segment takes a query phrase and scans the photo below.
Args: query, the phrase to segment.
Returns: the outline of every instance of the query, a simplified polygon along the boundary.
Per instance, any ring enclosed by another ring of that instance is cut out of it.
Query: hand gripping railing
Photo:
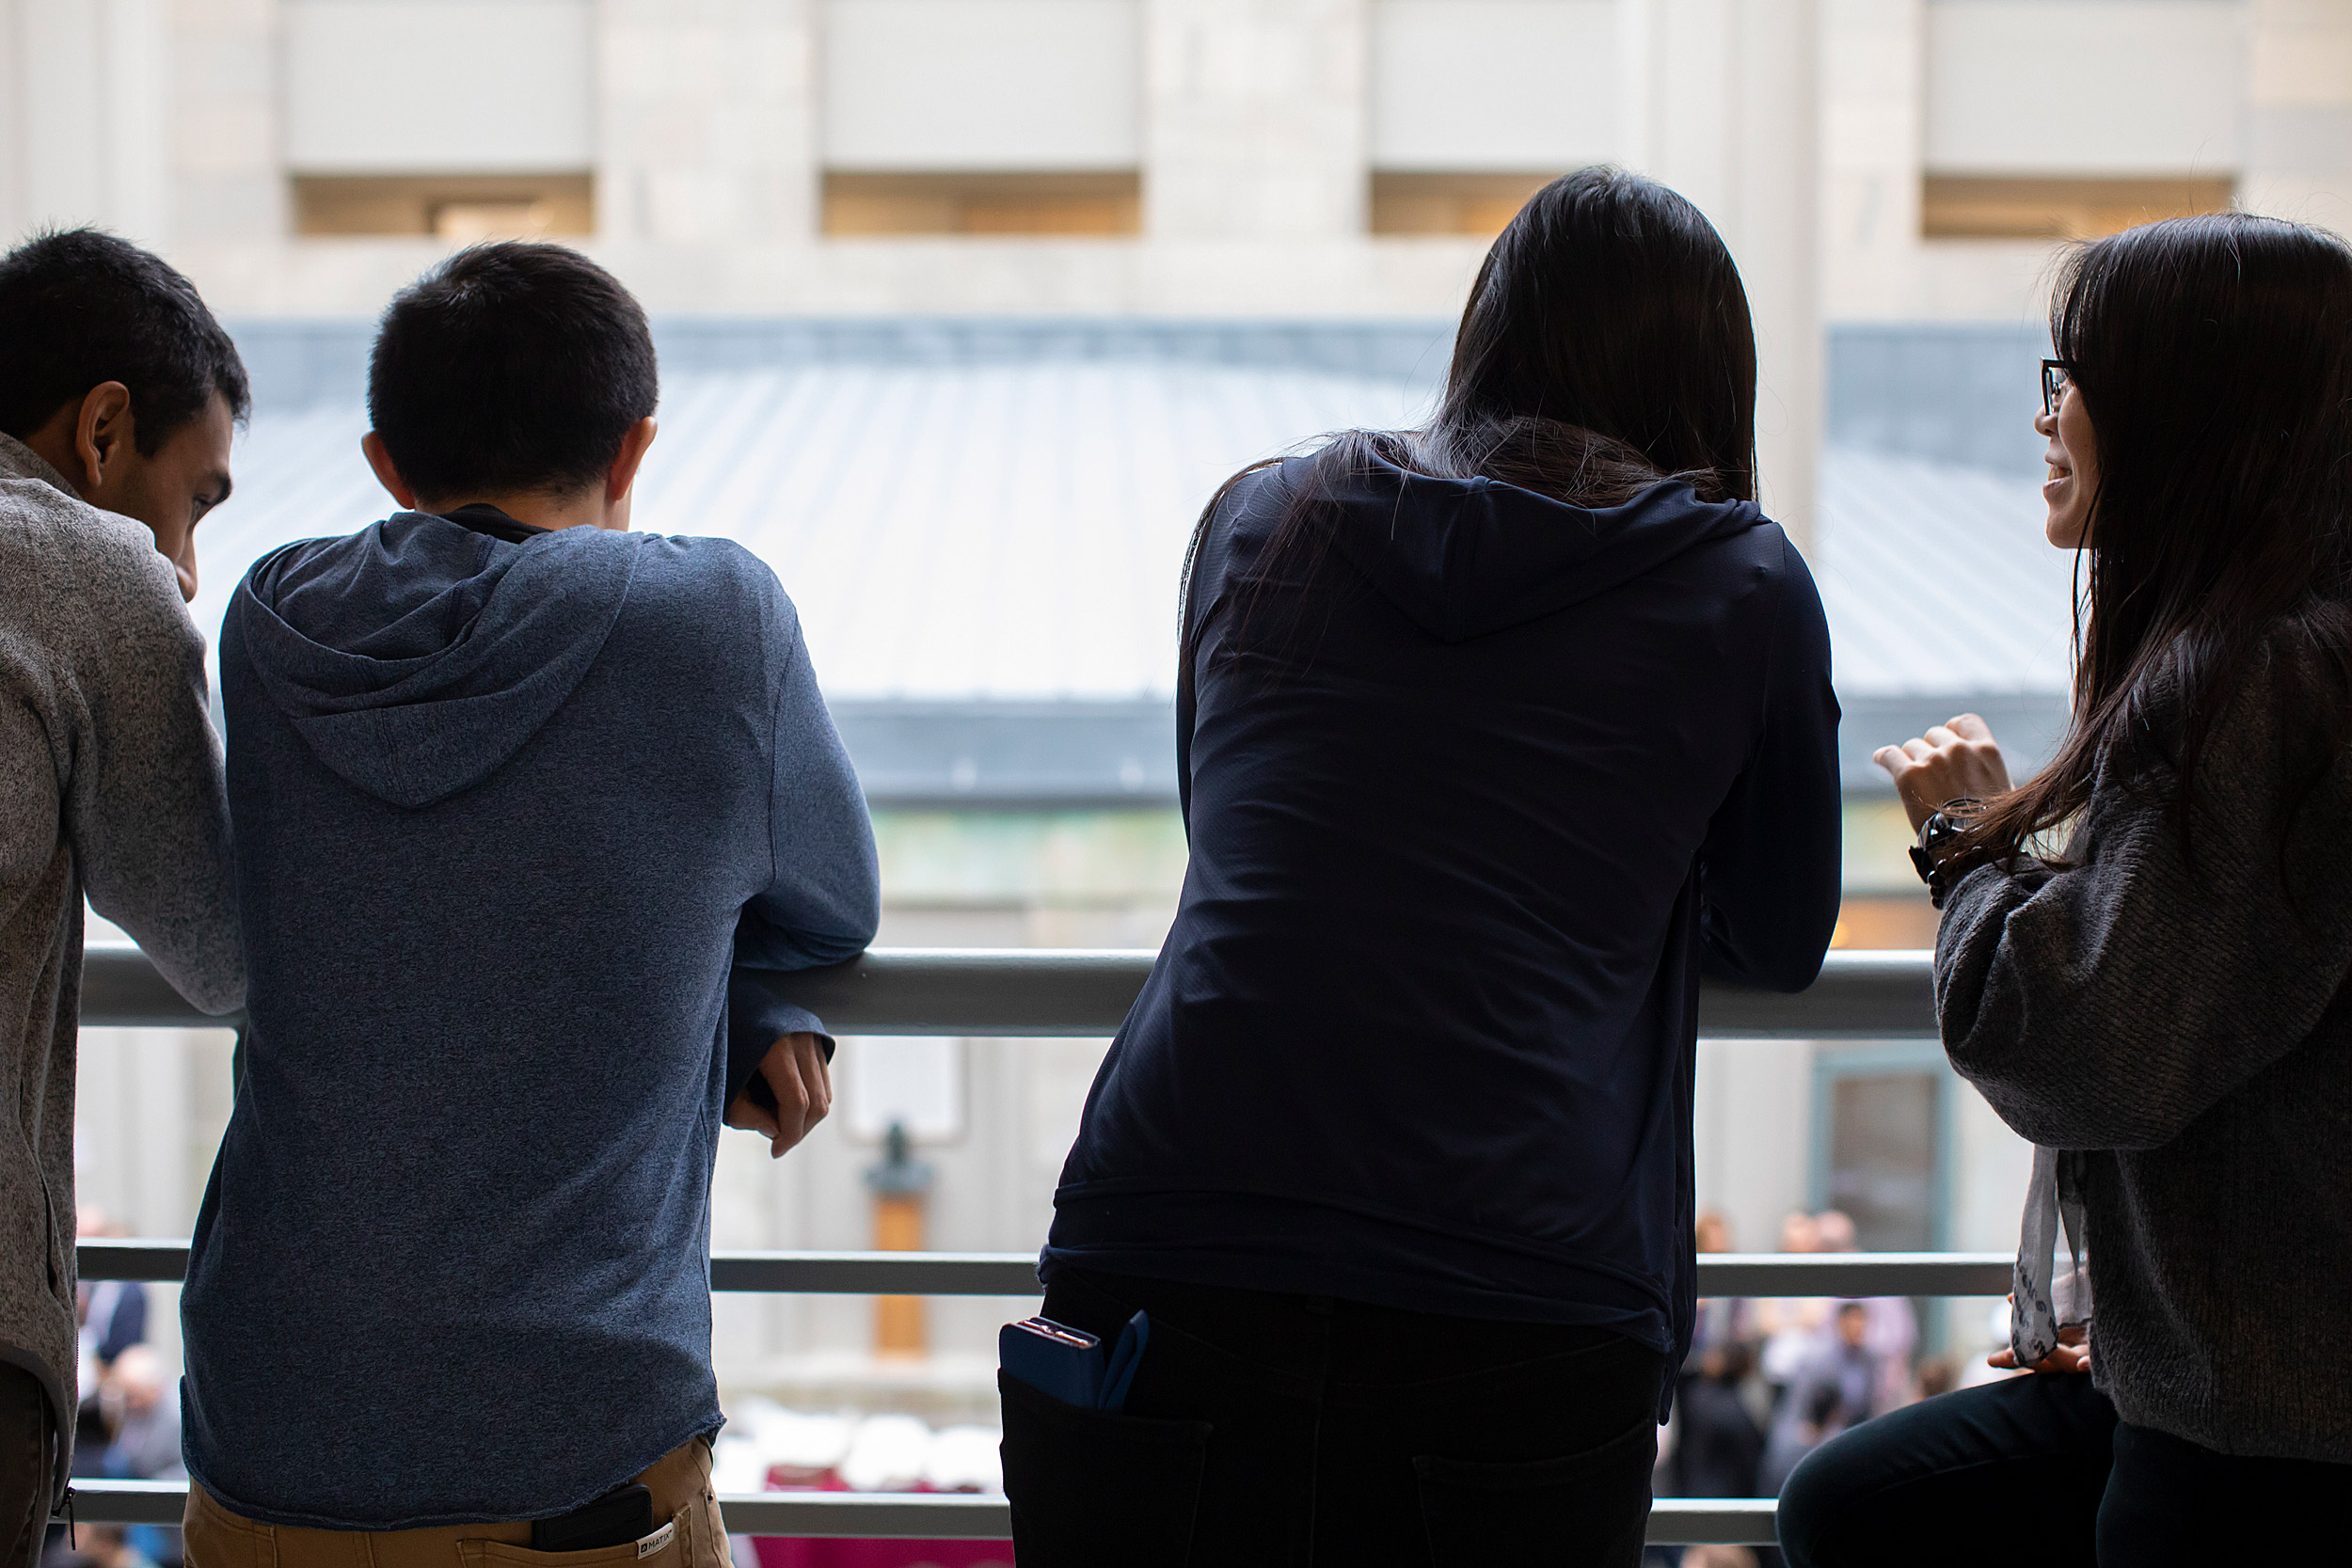
[[[1094,1036],[1114,1033],[1150,970],[1152,954],[1122,950],[882,950],[840,966],[779,977],[785,989],[843,1035]],[[1934,1035],[1929,955],[1913,952],[1833,953],[1812,990],[1789,996],[1709,984],[1701,989],[1701,1033],[1708,1037],[1886,1038]],[[713,1290],[761,1292],[1036,1296],[1033,1254],[717,1252],[710,1260]],[[1994,1254],[1847,1254],[1841,1255],[1713,1255],[1699,1259],[1699,1292],[1711,1296],[1999,1295],[2009,1288],[2010,1259]],[[745,1534],[862,1538],[995,1539],[1009,1536],[1009,1515],[1003,1498],[958,1495],[760,1494],[723,1497],[729,1527]],[[226,1026],[240,1021],[196,1014],[133,946],[91,945],[86,956],[81,1021],[90,1026]],[[1660,1544],[1772,1543],[1772,1499],[1661,1499],[1653,1509],[1648,1538]],[[176,1523],[185,1497],[184,1482],[77,1481],[76,1514],[87,1521]],[[81,1276],[176,1282],[185,1272],[184,1242],[97,1240],[80,1243]]]

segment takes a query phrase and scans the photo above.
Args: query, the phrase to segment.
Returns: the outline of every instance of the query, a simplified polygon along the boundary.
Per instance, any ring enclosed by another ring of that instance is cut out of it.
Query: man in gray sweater
[[[230,436],[249,399],[238,353],[186,279],[151,254],[88,230],[42,235],[0,259],[0,1568],[34,1561],[65,1476],[77,1400],[73,1163],[74,1085],[85,902],[133,934],[178,990],[206,1013],[229,1013],[243,1003],[220,744],[209,721],[203,643],[183,602],[197,591],[191,534],[203,513],[228,497]]]

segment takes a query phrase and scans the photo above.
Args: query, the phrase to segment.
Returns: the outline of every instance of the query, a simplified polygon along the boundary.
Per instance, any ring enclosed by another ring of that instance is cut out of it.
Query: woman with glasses
[[[2053,302],[2057,359],[2043,363],[2047,535],[2083,572],[2073,726],[2047,768],[2013,786],[1993,735],[1971,715],[1880,752],[1920,834],[1915,857],[1942,912],[1935,969],[1941,1030],[1950,1058],[2010,1126],[2038,1145],[2012,1300],[2012,1345],[1993,1362],[2026,1374],[1911,1406],[1828,1443],[1796,1471],[1781,1498],[1780,1537],[1793,1568],[1874,1563],[2091,1563],[2135,1568],[2280,1560],[2296,1544],[2345,1546],[2352,1485],[2352,250],[2333,235],[2277,220],[2231,214],[2163,222],[2098,241],[2074,255]]]
[[[1006,1368],[1004,1468],[1022,1568],[1405,1568],[1434,1564],[1633,1565],[1641,1557],[1659,1420],[1694,1322],[1692,1079],[1700,972],[1794,990],[1817,974],[1839,903],[1839,788],[1825,620],[1804,562],[1755,502],[1756,349],[1742,285],[1719,235],[1687,200],[1650,182],[1597,168],[1549,184],[1505,228],[1471,288],[1440,406],[1418,430],[1351,433],[1236,477],[1211,501],[1194,542],[1183,626],[1178,740],[1192,858],[1172,930],[1096,1081],[1055,1199],[1043,1315],[1115,1345],[1140,1312],[1148,1332],[1131,1387],[1101,1409],[1057,1398]]]

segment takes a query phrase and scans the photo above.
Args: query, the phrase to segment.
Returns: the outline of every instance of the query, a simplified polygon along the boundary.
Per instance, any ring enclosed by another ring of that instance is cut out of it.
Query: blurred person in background
[[[1662,1470],[1663,1496],[1681,1497],[1746,1497],[1758,1496],[1758,1476],[1766,1441],[1742,1395],[1742,1386],[1755,1370],[1755,1354],[1748,1344],[1735,1341],[1713,1344],[1701,1353],[1695,1369],[1685,1372],[1677,1393],[1674,1447]]]
[[[1772,1428],[1756,1474],[1756,1496],[1776,1496],[1799,1461],[1825,1441],[1867,1419],[1882,1408],[1883,1359],[1868,1344],[1869,1312],[1864,1301],[1838,1302],[1831,1319],[1830,1332],[1820,1338],[1790,1382],[1775,1410]]]
[[[1862,1302],[1867,1320],[1865,1341],[1879,1366],[1880,1384],[1872,1402],[1879,1411],[1890,1410],[1913,1398],[1912,1362],[1919,1340],[1917,1310],[1907,1297],[1876,1297]],[[1814,1226],[1818,1250],[1826,1253],[1851,1253],[1859,1250],[1858,1233],[1851,1217],[1840,1210],[1827,1210],[1815,1216]]]
[[[147,1341],[148,1302],[145,1287],[136,1281],[103,1280],[80,1283],[76,1307],[81,1323],[80,1344],[85,1367],[84,1384],[94,1391],[99,1381],[124,1351]],[[128,1236],[128,1229],[98,1207],[84,1205],[77,1213],[77,1238]]]
[[[142,1345],[128,1349],[111,1369],[101,1389],[101,1402],[110,1437],[102,1460],[103,1473],[115,1479],[146,1480],[183,1478],[186,1474],[182,1456],[179,1381],[152,1347]]]
[[[1673,1448],[1661,1469],[1662,1497],[1751,1497],[1764,1437],[1747,1405],[1742,1387],[1756,1370],[1757,1357],[1752,1323],[1754,1304],[1744,1298],[1699,1298],[1692,1340],[1679,1374],[1674,1421]],[[1702,1256],[1733,1251],[1733,1237],[1727,1217],[1710,1210],[1700,1216],[1695,1227],[1696,1252]]]
[[[129,1347],[108,1370],[99,1395],[109,1436],[98,1473],[115,1480],[184,1480],[179,1381],[151,1346]],[[181,1529],[141,1523],[126,1530],[127,1544],[148,1560],[168,1568],[183,1561]]]
[[[48,1515],[65,1488],[79,1397],[80,1307],[74,1244],[74,1086],[86,904],[136,939],[167,980],[200,1012],[229,1013],[244,1002],[220,742],[211,724],[203,642],[184,606],[197,591],[195,529],[229,495],[231,437],[250,401],[239,354],[188,280],[152,255],[100,231],[77,230],[40,235],[0,258],[0,1103],[10,1122],[0,1141],[0,1568],[23,1568],[39,1553]]]
[[[1699,1298],[1692,1341],[1679,1371],[1672,1420],[1663,1438],[1653,1489],[1660,1497],[1753,1497],[1764,1435],[1749,1407],[1744,1386],[1756,1370],[1756,1349],[1748,1330],[1753,1304],[1742,1298]],[[1701,1213],[1695,1227],[1696,1252],[1702,1257],[1734,1249],[1728,1218],[1712,1210]],[[1685,1548],[1652,1544],[1645,1549],[1645,1561],[1666,1568],[1690,1560]]]
[[[1755,1303],[1743,1298],[1701,1298],[1696,1301],[1690,1350],[1683,1364],[1682,1374],[1687,1377],[1698,1371],[1698,1359],[1710,1350],[1735,1345],[1749,1346],[1756,1338]],[[1696,1255],[1723,1254],[1735,1250],[1729,1220],[1718,1211],[1702,1212],[1694,1227],[1694,1246]]]
[[[877,859],[863,797],[826,709],[794,607],[771,569],[732,541],[630,531],[632,489],[659,396],[653,341],[638,302],[606,271],[563,246],[515,243],[461,250],[392,301],[372,351],[365,455],[400,511],[352,534],[290,544],[257,562],[230,601],[220,649],[243,933],[252,975],[244,1076],[193,1234],[183,1304],[189,1558],[200,1568],[231,1568],[260,1551],[281,1568],[369,1557],[379,1568],[448,1561],[459,1538],[490,1553],[611,1548],[649,1568],[720,1568],[729,1550],[708,1478],[720,1407],[711,1364],[710,1186],[722,1119],[763,1132],[779,1156],[828,1113],[830,1037],[762,976],[854,957],[879,920]]]
[[[1753,1331],[1760,1341],[1759,1373],[1771,1394],[1775,1411],[1790,1384],[1822,1343],[1828,1329],[1833,1302],[1827,1297],[1766,1297],[1754,1302],[1751,1316]],[[1820,1250],[1817,1217],[1804,1211],[1793,1211],[1783,1216],[1776,1250],[1783,1254],[1805,1255]]]
[[[41,1559],[42,1568],[161,1568],[139,1549],[134,1538],[136,1529],[125,1526],[84,1523],[68,1531],[65,1526],[57,1527],[45,1555]]]
[[[2342,1534],[2342,1499],[2352,1495],[2352,249],[2332,233],[2233,213],[2164,221],[2077,249],[2055,293],[2039,431],[2048,441],[2047,537],[2088,567],[2070,733],[2042,774],[2013,788],[1994,736],[1972,715],[1879,752],[1920,832],[1919,860],[1942,915],[1935,969],[1942,1036],[1953,1065],[2036,1149],[2005,1361],[2036,1373],[1923,1402],[1819,1450],[1783,1495],[1780,1539],[1797,1568],[1879,1561],[2076,1563],[2149,1568],[2282,1558]],[[2089,1299],[2063,1300],[2054,1254],[2088,1259]]]
[[[1022,1568],[1275,1563],[1349,1568],[1471,1561],[1629,1565],[1640,1560],[1659,1428],[1695,1324],[1692,1094],[1699,973],[1794,991],[1817,975],[1839,904],[1839,787],[1826,627],[1805,563],[1755,502],[1755,342],[1742,284],[1720,237],[1690,202],[1647,180],[1597,168],[1549,184],[1505,227],[1473,283],[1438,412],[1418,431],[1355,432],[1239,474],[1215,496],[1194,538],[1183,628],[1177,742],[1191,855],[1175,926],[1093,1085],[1042,1259],[1046,1317],[1113,1340],[1139,1309],[1153,1327],[1122,1413],[1076,1410],[1004,1375],[1006,1484]]]

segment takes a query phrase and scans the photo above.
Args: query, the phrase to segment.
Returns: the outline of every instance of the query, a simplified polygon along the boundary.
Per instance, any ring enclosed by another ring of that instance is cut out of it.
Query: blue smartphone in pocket
[[[1116,1412],[1122,1409],[1149,1336],[1148,1314],[1137,1310],[1127,1324],[1115,1347],[1106,1354],[1098,1337],[1039,1316],[1003,1326],[999,1336],[1000,1368],[1009,1375],[1055,1399],[1078,1408]]]

